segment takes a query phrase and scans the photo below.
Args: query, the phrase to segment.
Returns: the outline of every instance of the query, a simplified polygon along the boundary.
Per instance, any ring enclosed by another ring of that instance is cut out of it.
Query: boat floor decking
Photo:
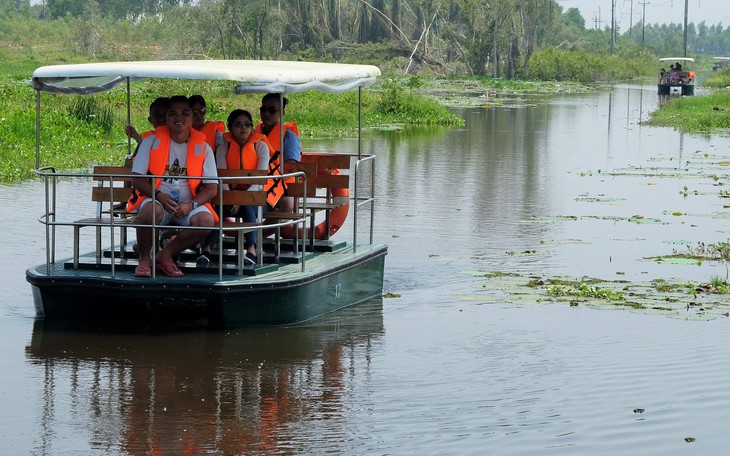
[[[242,284],[283,283],[305,279],[310,276],[321,274],[338,267],[347,267],[348,264],[386,253],[387,247],[380,244],[368,244],[358,245],[355,253],[348,243],[339,243],[330,251],[306,252],[305,257],[305,267],[303,272],[301,262],[285,261],[278,263],[270,263],[266,262],[262,265],[246,265],[243,269],[243,275],[238,275],[235,260],[229,262],[231,255],[225,255],[222,279],[220,278],[218,264],[214,261],[207,265],[197,264],[195,260],[197,255],[193,252],[183,252],[177,264],[186,275],[182,277],[168,277],[158,270],[155,278],[140,278],[134,276],[134,270],[139,262],[131,250],[131,245],[125,248],[125,258],[116,258],[113,271],[111,255],[108,249],[99,261],[94,251],[80,256],[78,268],[74,268],[72,258],[54,262],[47,268],[45,262],[27,270],[36,279],[51,278],[58,280],[99,280],[121,282],[137,285],[161,281],[176,284],[225,285]]]

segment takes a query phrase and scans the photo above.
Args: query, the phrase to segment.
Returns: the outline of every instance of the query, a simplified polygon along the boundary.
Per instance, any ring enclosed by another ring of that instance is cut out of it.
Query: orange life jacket
[[[255,148],[255,144],[259,141],[264,141],[271,152],[271,147],[268,141],[264,135],[255,132],[251,134],[246,144],[241,148],[240,144],[236,141],[231,133],[228,132],[223,135],[224,139],[228,144],[228,150],[226,156],[226,161],[228,169],[256,169],[258,164],[258,159]]]
[[[277,152],[281,152],[281,146],[280,142],[281,138],[285,135],[287,130],[290,130],[299,136],[299,132],[297,124],[293,122],[282,124],[278,124],[274,126],[267,136],[269,142],[273,148],[271,153]],[[255,132],[263,134],[263,124],[259,123],[256,127]],[[284,127],[283,135],[280,132],[280,127]]]
[[[220,121],[209,121],[204,124],[204,127],[199,131],[205,135],[205,140],[210,146],[212,150],[216,151],[216,130],[224,134],[225,128],[225,124]]]
[[[271,157],[273,149],[265,135],[255,132],[252,133],[247,142],[242,148],[234,139],[232,133],[228,132],[224,134],[224,138],[228,143],[228,150],[226,156],[227,169],[245,169],[252,170],[257,169],[258,163],[258,157],[256,153],[255,146],[256,142],[263,141],[267,146]],[[274,207],[283,194],[283,188],[279,180],[276,181],[272,179],[267,181],[264,185],[264,189],[267,193],[267,202],[270,206]],[[280,175],[278,167],[272,169],[269,164],[268,175]]]
[[[168,126],[162,126],[155,129],[156,143],[150,151],[150,157],[148,174],[156,176],[163,176],[166,168],[169,162],[170,144],[171,139]],[[188,175],[197,176],[201,176],[203,172],[203,166],[205,154],[197,150],[205,148],[205,138],[203,134],[191,128],[187,147],[186,166]],[[135,188],[127,203],[126,212],[131,212],[141,204],[147,196],[143,195]],[[186,179],[190,188],[192,195],[195,196],[198,188],[201,183],[201,179]],[[216,222],[219,220],[217,214],[209,203],[204,204],[211,212]],[[154,188],[157,189],[162,181],[162,177],[156,177]]]
[[[278,170],[280,167],[280,158],[282,155],[281,140],[288,130],[290,130],[299,137],[299,132],[297,124],[294,121],[282,124],[278,124],[274,126],[267,136],[268,139],[271,146],[271,156],[269,164],[269,174],[274,174],[274,170]],[[288,178],[281,182],[282,191],[285,191],[287,183],[294,182],[295,178]],[[263,124],[260,122],[256,127],[255,132],[263,134]],[[284,132],[280,132],[280,127],[284,127]]]

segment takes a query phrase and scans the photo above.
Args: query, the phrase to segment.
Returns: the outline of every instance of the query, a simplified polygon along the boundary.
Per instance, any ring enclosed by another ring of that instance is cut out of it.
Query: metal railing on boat
[[[51,267],[56,261],[56,227],[74,227],[73,268],[79,268],[80,228],[86,226],[96,227],[96,261],[101,262],[102,252],[102,229],[106,227],[109,231],[108,239],[110,252],[110,270],[112,277],[116,276],[117,260],[125,258],[126,228],[150,228],[156,233],[172,227],[156,223],[142,224],[126,217],[122,218],[123,211],[115,212],[115,191],[124,192],[129,195],[130,187],[113,186],[114,184],[141,177],[137,174],[89,173],[57,172],[53,166],[47,166],[36,169],[36,174],[44,179],[45,213],[38,219],[45,227],[46,261],[46,274],[51,275]],[[217,227],[211,228],[218,231],[219,239],[218,277],[222,281],[224,272],[222,244],[224,232],[236,232],[236,238],[240,239],[245,232],[258,231],[260,240],[265,230],[275,230],[275,251],[280,252],[280,229],[286,226],[292,226],[294,234],[298,232],[301,225],[301,239],[295,238],[292,243],[298,253],[302,272],[306,271],[306,248],[309,229],[307,222],[310,218],[306,195],[307,177],[305,173],[299,171],[275,176],[267,176],[266,179],[282,179],[293,178],[302,180],[305,190],[296,211],[302,216],[295,219],[275,222],[266,222],[259,207],[256,226],[239,227],[225,226],[224,217],[220,217]],[[58,183],[59,179],[76,179],[96,181],[98,186],[103,186],[105,181],[112,188],[109,201],[96,203],[97,222],[87,219],[81,223],[77,219],[59,220],[58,213]],[[354,164],[353,187],[354,193],[351,198],[354,204],[352,239],[352,251],[356,253],[358,242],[358,214],[361,206],[370,206],[369,231],[369,244],[373,243],[375,191],[375,155],[359,155],[351,155],[357,159]],[[261,181],[261,176],[212,177],[194,176],[178,176],[182,179],[204,179],[210,181],[215,180],[218,186],[218,207],[223,207],[223,190],[226,183],[233,180],[240,181],[244,180]],[[369,192],[360,197],[363,167],[370,164]],[[184,227],[173,225],[172,229],[211,230],[207,227]],[[154,263],[158,236],[153,235],[153,247],[151,257]],[[239,261],[237,274],[241,275],[242,261]],[[117,242],[116,230],[121,230],[119,235],[120,241],[118,247]],[[154,185],[155,176],[149,176],[150,182]],[[103,207],[104,203],[108,205],[106,212]],[[121,255],[117,257],[117,247]],[[246,254],[238,251],[237,255]],[[262,254],[258,261],[262,261]]]

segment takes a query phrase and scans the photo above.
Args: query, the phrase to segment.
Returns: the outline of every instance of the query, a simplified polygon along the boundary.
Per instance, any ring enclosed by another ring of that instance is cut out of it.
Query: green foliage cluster
[[[597,81],[604,81],[627,80],[643,75],[655,73],[656,69],[646,62],[654,63],[656,59],[652,56],[644,53],[632,58],[626,58],[618,56],[599,55],[582,51],[570,51],[547,48],[535,52],[532,56],[530,62],[530,74],[532,78],[547,81],[553,80],[562,81],[576,81],[584,83],[589,83]]]
[[[390,123],[429,124],[459,124],[463,121],[448,111],[444,111],[442,106],[435,100],[416,94],[414,90],[421,87],[424,83],[420,78],[414,77],[405,81],[391,77],[384,80],[381,85],[383,90],[375,108],[375,115],[380,119]]]
[[[730,67],[725,67],[720,69],[709,74],[707,78],[702,82],[702,86],[708,88],[725,88],[730,87]]]
[[[94,97],[77,97],[68,109],[69,115],[101,129],[102,132],[106,134],[110,132],[114,124],[114,110],[109,106],[101,106]]]
[[[365,2],[354,0],[313,2],[306,0],[140,0],[53,0],[30,6],[26,1],[0,0],[0,29],[0,43],[12,49],[25,49],[51,56],[50,62],[81,59],[122,60],[193,58],[266,59],[336,61],[376,64],[388,72],[445,76],[454,74],[514,78],[530,78],[533,54],[544,49],[565,49],[582,52],[589,60],[580,62],[580,54],[562,70],[550,69],[550,56],[539,58],[538,79],[569,79],[576,74],[584,82],[613,78],[624,79],[637,71],[635,67],[614,71],[615,62],[601,62],[597,55],[608,56],[610,37],[608,30],[586,30],[585,21],[575,7],[566,11],[556,2],[499,0],[484,2],[480,0],[410,1],[397,0]],[[657,53],[653,44],[638,43],[635,34],[618,36],[617,54]],[[661,43],[682,38],[682,31],[670,26],[662,30]],[[710,28],[708,33],[720,34],[722,28]]]
[[[701,96],[672,98],[667,100],[660,109],[653,111],[645,124],[656,126],[670,126],[686,132],[708,132],[730,128],[730,92],[708,92]]]

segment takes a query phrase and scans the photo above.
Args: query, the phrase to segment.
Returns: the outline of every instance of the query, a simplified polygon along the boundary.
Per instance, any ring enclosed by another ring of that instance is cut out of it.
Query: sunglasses
[[[269,107],[261,106],[260,109],[260,113],[263,114],[268,112],[268,114],[272,115],[277,113],[278,111],[278,109],[274,107]]]
[[[253,127],[253,123],[251,122],[237,122],[232,125],[233,127],[244,128],[251,128]]]

